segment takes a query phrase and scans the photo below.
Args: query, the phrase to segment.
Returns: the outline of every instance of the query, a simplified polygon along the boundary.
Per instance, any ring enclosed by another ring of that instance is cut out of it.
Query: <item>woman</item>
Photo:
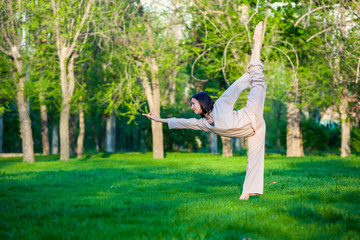
[[[223,136],[234,138],[244,137],[248,138],[248,164],[246,170],[246,174],[242,193],[240,197],[241,200],[248,200],[250,195],[263,195],[264,162],[265,142],[265,133],[266,129],[263,117],[264,104],[266,91],[266,85],[263,70],[263,66],[260,60],[260,53],[262,42],[262,35],[263,23],[261,22],[255,27],[254,38],[254,43],[250,63],[247,67],[247,72],[232,84],[221,96],[218,100],[214,103],[210,96],[202,92],[195,94],[191,99],[191,108],[196,114],[200,114],[201,119],[195,119],[171,118],[165,119],[157,117],[154,113],[144,114],[143,115],[154,121],[168,123],[169,129],[190,129],[201,130],[214,133]],[[251,87],[245,107],[239,110],[234,111],[234,105],[243,90],[248,88],[250,83]]]

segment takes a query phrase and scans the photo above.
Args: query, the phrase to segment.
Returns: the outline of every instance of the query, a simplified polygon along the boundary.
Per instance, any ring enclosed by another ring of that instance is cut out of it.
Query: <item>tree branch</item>
[[[359,76],[360,64],[360,56],[359,59],[357,68],[356,79],[356,83],[358,83]]]
[[[252,43],[250,33],[248,26],[248,24],[252,19],[258,12],[259,4],[259,0],[257,2],[256,9],[255,11],[249,19],[245,24],[245,28],[247,32],[248,36],[249,43],[251,46],[251,41]]]
[[[214,47],[211,47],[205,51],[198,56],[195,60],[192,66],[191,71],[191,75],[195,80],[199,81],[204,82],[208,81],[208,79],[200,79],[196,78],[193,74],[194,67],[196,63],[202,56],[213,48]]]
[[[287,41],[280,41],[282,40],[278,41],[289,45],[292,49],[296,57],[296,70],[298,68],[299,64],[299,60],[296,50],[293,46],[292,44]]]
[[[360,13],[360,4],[354,0],[351,1],[355,4],[355,6],[357,11]]]
[[[13,47],[13,45],[6,33],[6,32],[3,25],[1,25],[1,28],[6,41],[9,45],[9,47],[10,49],[12,45]]]
[[[293,25],[296,26],[297,26],[303,18],[304,18],[314,12],[324,8],[331,8],[334,6],[325,5],[327,6],[322,6],[312,10],[313,11],[308,12],[298,19],[298,21]]]
[[[293,72],[294,72],[295,74],[296,70],[294,66],[290,57],[282,50],[276,47],[269,45],[271,46],[268,46],[266,47],[273,48],[279,51],[285,55],[289,61],[292,67]]]
[[[0,47],[0,51],[7,55],[10,55],[10,52],[6,51],[1,45]]]
[[[226,77],[225,69],[226,65],[226,57],[227,49],[229,45],[233,39],[239,36],[241,36],[241,34],[240,34],[233,36],[228,42],[226,45],[225,49],[224,50],[222,61],[221,64],[222,62],[222,70],[225,82],[226,82],[228,86],[230,85]]]
[[[78,38],[83,25],[85,22],[89,14],[90,10],[93,0],[89,0],[89,1],[85,10],[85,12],[82,19],[80,24],[74,37],[71,45],[67,54],[67,57],[69,57],[74,49],[76,45],[77,40]]]
[[[332,29],[334,27],[331,27],[327,28],[319,32],[312,36],[308,39],[305,41],[308,42],[312,39],[319,35]]]
[[[58,17],[57,12],[55,1],[56,0],[51,0],[51,2],[53,10],[54,17],[55,33],[56,43],[59,57],[61,56],[61,52],[60,50],[61,48],[60,41],[59,24],[57,18]]]
[[[266,33],[267,19],[269,14],[270,8],[270,1],[268,0],[267,3],[267,7],[266,9],[264,21],[262,35],[262,42],[264,41],[265,31]]]

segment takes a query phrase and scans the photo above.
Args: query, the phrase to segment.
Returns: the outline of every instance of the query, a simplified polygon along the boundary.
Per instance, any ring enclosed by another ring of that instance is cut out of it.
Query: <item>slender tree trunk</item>
[[[347,89],[343,89],[340,100],[340,108],[341,128],[341,157],[347,157],[351,155],[350,142],[350,138],[351,126],[349,116],[349,109],[348,102]]]
[[[59,136],[58,131],[59,133],[58,129],[59,131],[57,124],[55,124],[54,126],[53,124],[52,135],[52,154],[58,154],[59,152]]]
[[[287,136],[286,141],[287,139],[287,149],[286,153],[287,157],[300,157],[304,156],[301,127],[300,125],[301,123],[301,115],[300,111],[295,104],[297,103],[288,103],[287,110]]]
[[[62,94],[62,109],[60,115],[60,160],[65,161],[69,161],[70,155],[70,123],[69,125],[70,116],[71,100],[73,95],[75,82],[74,71],[74,59],[78,56],[75,52],[69,60],[67,64],[65,57],[67,50],[65,46],[61,51],[62,53],[60,59],[60,75]],[[69,82],[67,81],[69,77]]]
[[[28,105],[26,98],[24,95],[25,85],[25,76],[22,76],[21,71],[18,70],[19,76],[20,74],[19,81],[17,88],[17,102],[20,121],[20,127],[22,142],[23,161],[26,162],[33,162],[35,161],[34,156],[33,141],[31,125],[31,121],[29,116]]]
[[[111,153],[115,152],[115,145],[116,127],[116,117],[115,113],[112,113],[106,120],[106,151]]]
[[[50,153],[49,138],[48,127],[47,108],[44,102],[44,97],[42,93],[39,93],[40,104],[41,120],[41,129],[42,141],[43,155],[49,155]]]
[[[98,134],[95,122],[95,120],[92,124],[92,128],[94,136],[95,147],[97,152],[99,152],[100,148],[99,143]]]
[[[247,143],[247,139],[245,138],[241,138],[241,148],[245,150],[248,148]]]
[[[0,116],[0,154],[3,150],[3,113],[1,113]]]
[[[79,134],[77,140],[77,158],[82,158],[83,153],[84,149],[84,144],[85,126],[85,121],[84,110],[82,106],[81,106],[79,110]]]
[[[235,141],[235,150],[236,152],[240,152],[241,150],[241,139],[240,138],[236,138]]]
[[[152,78],[151,81],[151,86],[146,78],[145,72],[143,72],[141,77],[143,86],[145,91],[145,95],[150,108],[150,111],[154,112],[157,116],[161,117],[160,114],[160,89],[158,75],[158,68],[156,64],[156,60],[152,57],[149,64],[150,66],[150,70]],[[162,123],[151,121],[152,130],[153,150],[153,158],[158,159],[164,158],[163,134],[163,128]]]
[[[70,156],[73,156],[77,154],[77,141],[76,134],[78,119],[78,114],[70,114],[70,119],[71,119],[69,124],[70,144]]]
[[[223,136],[221,137],[222,141],[222,146],[223,144],[222,151],[222,156],[225,157],[232,157],[233,155],[232,149],[232,145],[231,138],[227,137],[223,137]]]
[[[288,96],[289,102],[287,106],[287,149],[286,153],[287,157],[300,157],[304,156],[302,136],[301,127],[301,112],[296,105],[299,103],[298,84],[298,80],[296,74],[294,84],[291,91]]]
[[[340,32],[341,38],[338,47],[339,56],[337,56],[338,60],[336,68],[337,72],[336,74],[340,85],[341,83],[343,86],[340,98],[340,106],[339,106],[341,122],[341,157],[346,157],[350,156],[351,152],[350,145],[350,136],[351,126],[349,116],[349,108],[348,104],[349,100],[348,93],[348,89],[346,81],[344,81],[343,76],[341,72],[341,65],[344,60],[343,58],[344,46],[344,40],[346,37],[346,20],[344,4],[344,0],[340,0],[339,11],[340,9],[340,20],[339,18],[340,26]]]
[[[218,138],[216,134],[211,132],[210,135],[210,153],[214,154],[218,153],[218,143],[217,138]]]
[[[70,153],[70,134],[69,129],[70,109],[70,103],[68,103],[63,101],[62,108],[60,115],[60,160],[65,161],[69,161]]]
[[[277,118],[276,120],[278,128],[277,126],[276,130],[276,134],[277,138],[276,139],[276,143],[277,149],[280,149],[281,145],[280,138],[281,131],[280,133],[280,129],[279,125],[280,127],[281,115],[282,111],[281,110],[282,106],[281,108],[281,104],[279,101],[278,106],[279,106],[277,110]]]

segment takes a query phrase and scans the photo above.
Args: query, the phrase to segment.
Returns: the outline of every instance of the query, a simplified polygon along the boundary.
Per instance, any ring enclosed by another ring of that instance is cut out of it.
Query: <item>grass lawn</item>
[[[0,158],[0,239],[241,239],[245,238],[258,239],[360,239],[360,157],[341,158],[336,156],[321,157],[287,158],[275,155],[265,156],[265,177],[264,196],[251,196],[249,201],[238,201],[240,195],[245,174],[246,156],[237,156],[230,158],[224,158],[219,155],[184,153],[168,153],[165,159],[160,160],[152,159],[152,153],[111,154],[100,153],[96,155],[89,155],[80,160],[72,159],[66,163],[57,160],[58,156],[36,157],[36,164],[21,163],[21,158]]]

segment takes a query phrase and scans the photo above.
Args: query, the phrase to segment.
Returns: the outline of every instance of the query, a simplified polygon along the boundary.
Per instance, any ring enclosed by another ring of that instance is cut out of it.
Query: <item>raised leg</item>
[[[266,126],[263,120],[264,102],[265,101],[266,87],[265,78],[263,72],[263,67],[260,58],[260,54],[262,42],[262,33],[263,25],[261,21],[255,28],[254,37],[254,44],[250,63],[247,70],[249,71],[251,87],[247,102],[245,108],[248,114],[255,115],[257,126],[252,126],[256,128],[255,135],[248,138],[248,164],[246,170],[246,174],[242,193],[239,200],[248,200],[250,195],[256,195],[263,194],[264,170],[265,139]]]

